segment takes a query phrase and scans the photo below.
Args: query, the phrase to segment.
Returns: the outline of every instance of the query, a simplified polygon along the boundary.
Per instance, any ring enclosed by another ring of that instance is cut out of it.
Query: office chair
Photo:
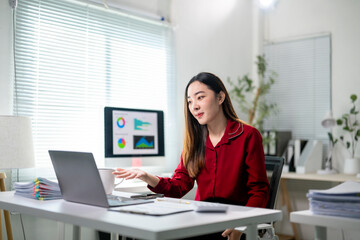
[[[269,195],[269,199],[266,208],[273,209],[275,206],[281,176],[284,163],[284,158],[275,156],[265,156],[265,166],[269,180],[270,186]],[[276,240],[280,239],[275,235],[275,232],[272,223],[267,224],[260,224],[257,226],[258,230],[258,240]],[[243,232],[246,230],[246,227],[237,227],[236,230]]]

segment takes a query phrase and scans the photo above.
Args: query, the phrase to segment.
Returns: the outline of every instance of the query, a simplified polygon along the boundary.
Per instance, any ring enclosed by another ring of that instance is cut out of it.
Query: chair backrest
[[[269,199],[266,208],[272,209],[275,207],[275,203],[278,190],[282,172],[283,167],[284,163],[284,159],[283,157],[271,156],[265,156],[265,166],[268,176],[270,176],[270,181],[269,179],[270,184]]]

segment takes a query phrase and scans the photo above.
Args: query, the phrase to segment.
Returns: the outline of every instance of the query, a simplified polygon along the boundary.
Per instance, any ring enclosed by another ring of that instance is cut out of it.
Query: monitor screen
[[[163,111],[155,110],[132,109],[109,107],[105,107],[104,112],[105,140],[105,157],[119,157],[154,156],[164,156],[164,116]]]

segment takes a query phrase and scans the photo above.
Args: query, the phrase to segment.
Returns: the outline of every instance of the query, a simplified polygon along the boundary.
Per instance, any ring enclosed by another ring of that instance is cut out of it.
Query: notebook
[[[52,162],[62,195],[64,200],[85,204],[103,207],[113,207],[149,203],[153,202],[153,200],[143,199],[138,199],[122,197],[112,195],[108,196],[106,194],[92,153],[82,152],[59,151],[49,150],[49,154]]]

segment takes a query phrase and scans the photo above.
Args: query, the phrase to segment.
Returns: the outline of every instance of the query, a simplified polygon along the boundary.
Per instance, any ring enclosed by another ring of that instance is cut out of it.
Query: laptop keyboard
[[[153,202],[153,200],[145,199],[137,199],[126,197],[119,196],[113,195],[107,195],[107,200],[110,207],[124,206],[129,205],[141,204],[145,203],[149,203]]]
[[[111,195],[107,195],[107,197],[109,204],[111,205],[110,203],[116,203],[129,201],[133,201],[133,199],[125,197],[124,197],[113,195],[109,194]]]

